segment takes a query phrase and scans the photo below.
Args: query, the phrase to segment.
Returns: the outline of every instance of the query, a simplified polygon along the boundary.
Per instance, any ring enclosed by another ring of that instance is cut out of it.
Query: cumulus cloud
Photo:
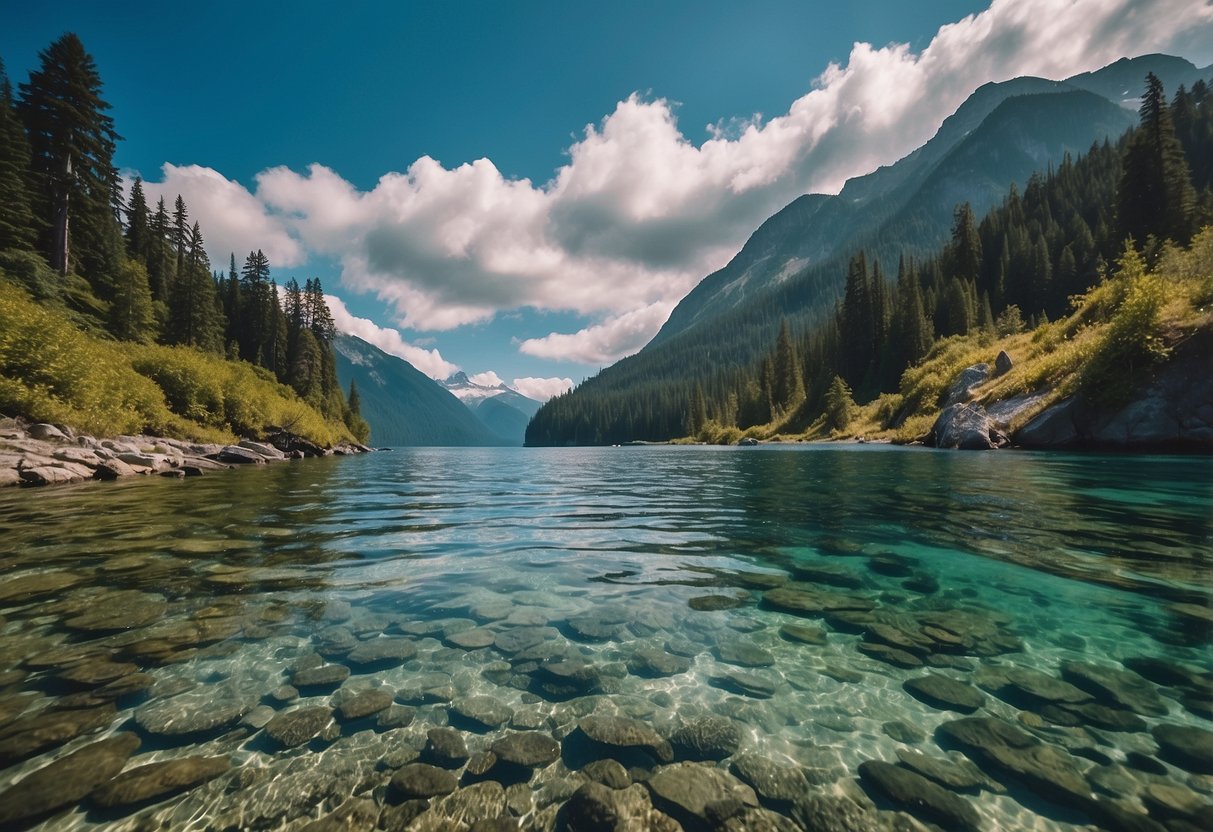
[[[537,401],[544,402],[555,396],[562,394],[573,388],[572,378],[547,378],[525,377],[514,379],[512,386],[516,391],[527,397]]]
[[[396,321],[413,329],[439,331],[489,319],[503,310],[529,308],[578,312],[594,322],[582,330],[521,342],[523,353],[595,364],[609,363],[639,348],[658,330],[670,308],[704,276],[723,265],[759,223],[802,192],[836,192],[846,179],[893,162],[923,143],[978,85],[1024,75],[1061,78],[1104,65],[1120,57],[1213,43],[1213,0],[995,0],[987,10],[942,27],[920,52],[905,44],[854,44],[845,64],[829,64],[806,93],[773,118],[755,117],[712,128],[700,144],[687,137],[667,100],[630,95],[568,148],[568,160],[547,183],[506,179],[488,158],[449,169],[428,156],[416,160],[402,173],[388,173],[369,191],[361,192],[328,168],[315,164],[302,173],[276,167],[258,175],[255,197],[211,170],[166,166],[165,173],[186,196],[209,236],[234,234],[251,222],[283,246],[284,264],[299,256],[290,243],[340,260],[346,290],[372,294],[394,309]],[[191,189],[236,206],[218,229],[209,202]]]
[[[571,334],[553,333],[541,338],[523,340],[519,346],[519,352],[541,358],[574,361],[578,363],[601,366],[637,351],[646,343],[668,317],[674,304],[667,302],[661,302],[617,315],[608,317],[603,323],[590,326]]]
[[[250,251],[261,250],[268,258],[272,268],[298,266],[307,260],[307,252],[301,240],[291,234],[278,217],[272,214],[264,201],[256,197],[238,182],[228,179],[213,169],[196,165],[178,166],[166,162],[162,168],[160,182],[145,181],[144,188],[150,208],[154,211],[158,199],[163,197],[168,211],[172,212],[176,196],[181,194],[192,222],[199,221],[209,257],[217,268],[226,266],[233,252],[239,265]]]
[[[357,317],[350,313],[341,299],[331,295],[324,295],[330,310],[337,330],[359,338],[387,353],[405,360],[422,373],[434,379],[444,379],[458,370],[458,366],[445,360],[436,349],[427,350],[408,343],[397,330],[378,326],[369,319]]]

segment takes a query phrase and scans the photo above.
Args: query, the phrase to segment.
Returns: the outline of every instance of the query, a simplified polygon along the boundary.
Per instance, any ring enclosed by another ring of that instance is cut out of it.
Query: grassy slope
[[[846,431],[828,431],[820,418],[804,432],[785,431],[786,423],[776,422],[742,431],[709,425],[696,440],[731,444],[743,436],[784,441],[858,438],[909,443],[928,433],[938,413],[940,398],[963,368],[979,363],[992,364],[1001,350],[1015,361],[1012,370],[981,387],[977,401],[986,405],[1031,392],[1042,394],[1011,426],[1012,432],[1048,406],[1079,391],[1110,406],[1125,400],[1180,343],[1199,332],[1213,332],[1213,228],[1207,228],[1196,237],[1188,250],[1165,249],[1151,272],[1133,255],[1123,260],[1118,271],[1085,294],[1074,298],[1070,316],[1029,331],[999,338],[989,331],[939,340],[923,361],[903,373],[899,393],[886,394],[857,409]]]
[[[265,371],[244,362],[230,361],[189,348],[116,342],[77,328],[64,310],[35,303],[23,289],[4,279],[0,272],[0,414],[69,425],[78,430],[100,436],[140,433],[211,442],[230,441],[237,436],[259,436],[270,426],[284,428],[324,446],[352,438],[344,425],[329,421]]]

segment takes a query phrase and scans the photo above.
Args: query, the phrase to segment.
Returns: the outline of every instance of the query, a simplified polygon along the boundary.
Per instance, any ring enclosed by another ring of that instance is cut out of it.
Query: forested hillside
[[[153,382],[140,395],[162,398],[95,421],[86,429],[169,430],[179,434],[258,433],[273,427],[297,431],[306,424],[316,440],[367,439],[367,426],[338,387],[332,343],[335,333],[319,279],[274,281],[270,261],[260,250],[248,252],[239,270],[233,253],[226,273],[214,269],[205,251],[203,230],[179,195],[170,209],[163,198],[149,206],[139,177],[126,189],[113,161],[118,136],[94,61],[76,35],[68,33],[40,53],[40,64],[15,91],[0,63],[0,289],[6,300],[0,339],[0,413],[28,418],[89,420],[100,405],[88,397],[104,393],[86,382],[88,375],[108,372],[138,387],[127,374]],[[253,411],[240,407],[254,385],[272,405]],[[75,366],[91,355],[99,362],[96,366]],[[293,412],[293,424],[271,423]],[[165,407],[173,418],[152,417]]]
[[[1031,177],[1022,192],[1013,186],[999,205],[979,220],[967,202],[954,208],[949,243],[931,256],[902,255],[892,264],[859,248],[846,260],[843,296],[829,316],[781,318],[781,311],[804,309],[803,286],[775,289],[762,300],[716,318],[711,326],[729,337],[706,338],[692,329],[669,338],[654,355],[645,350],[545,405],[528,430],[528,444],[593,444],[666,439],[688,435],[723,436],[755,427],[796,432],[817,421],[841,399],[865,402],[896,389],[903,372],[924,356],[936,340],[982,330],[1007,334],[1068,313],[1069,298],[1094,286],[1130,239],[1152,262],[1165,239],[1184,244],[1203,225],[1213,221],[1213,194],[1209,160],[1213,158],[1213,119],[1206,82],[1179,88],[1169,103],[1159,79],[1149,75],[1137,126],[1115,142],[1098,142],[1085,153]],[[770,336],[772,315],[779,336]]]

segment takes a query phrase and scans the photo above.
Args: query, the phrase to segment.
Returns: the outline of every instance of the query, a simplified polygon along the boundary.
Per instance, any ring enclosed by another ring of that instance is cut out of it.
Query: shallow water
[[[879,788],[855,781],[858,764],[910,748],[940,759],[963,759],[935,730],[963,714],[914,698],[901,684],[930,672],[973,685],[984,701],[974,716],[1000,717],[1059,749],[1096,796],[1160,818],[1148,788],[1173,785],[1202,804],[1213,803],[1213,777],[1159,745],[1149,730],[1162,723],[1213,730],[1207,703],[1213,700],[1213,466],[1202,458],[954,453],[859,446],[798,448],[420,449],[285,464],[180,482],[154,479],[0,494],[0,818],[8,788],[57,759],[117,732],[133,732],[141,743],[125,767],[195,755],[226,756],[232,770],[175,795],[100,807],[95,794],[30,820],[47,828],[297,828],[357,794],[390,806],[400,799],[387,784],[396,769],[427,752],[426,730],[451,723],[474,755],[513,730],[540,730],[564,742],[562,757],[482,811],[521,816],[526,828],[544,828],[581,778],[570,735],[589,713],[635,717],[667,737],[703,715],[726,716],[740,728],[740,746],[717,765],[727,770],[747,753],[795,771],[804,792],[846,795],[884,811],[897,808]],[[1141,719],[1131,730],[1110,730],[1006,685],[1006,672],[1025,667],[1074,681],[1066,661],[1122,670],[1122,660],[1162,658],[1187,676],[1130,677],[1137,700],[1083,681],[1089,700]],[[1008,792],[964,791],[983,828],[1071,829],[1105,819],[978,759]],[[394,696],[393,718],[337,719],[287,749],[261,728],[272,715],[341,703],[352,692],[381,688]],[[351,668],[348,679],[280,691],[296,671],[322,662]],[[850,608],[850,615],[792,606],[765,592],[791,578],[812,604]],[[859,645],[888,642],[916,638],[906,651],[922,668]],[[939,613],[972,628],[944,627],[947,644],[920,635]],[[81,730],[37,730],[68,712],[93,716]],[[443,805],[419,819],[420,828],[460,828]],[[577,679],[556,684],[545,666],[585,662]],[[822,629],[805,643],[780,630],[787,623]],[[386,647],[397,654],[361,662],[357,647]],[[466,715],[484,704],[491,697],[490,726]],[[763,800],[767,806],[795,817],[783,800]]]

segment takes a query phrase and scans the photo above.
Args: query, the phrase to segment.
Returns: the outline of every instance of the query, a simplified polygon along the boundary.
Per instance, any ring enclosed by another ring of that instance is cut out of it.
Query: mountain
[[[465,373],[461,371],[438,383],[467,406],[490,431],[510,444],[522,445],[524,441],[527,424],[540,407],[541,403],[522,395],[503,383],[493,386],[479,384],[471,381]]]
[[[371,442],[379,446],[481,446],[507,444],[504,440],[489,430],[456,397],[402,359],[385,353],[367,342],[347,334],[338,334],[334,342],[338,377],[343,388],[348,389],[351,381],[356,381],[361,399],[361,414],[371,426]]]
[[[1003,198],[1012,183],[1022,190],[1031,178],[1106,140],[1117,140],[1137,119],[1123,92],[1134,87],[1140,90],[1149,71],[1159,76],[1169,92],[1209,73],[1182,59],[1153,55],[1119,61],[1101,70],[1060,82],[1028,77],[981,86],[944,122],[931,140],[896,163],[848,181],[838,195],[811,194],[800,197],[763,223],[726,267],[706,277],[679,303],[664,326],[641,352],[610,366],[554,405],[584,423],[607,424],[628,411],[643,413],[648,432],[630,438],[661,439],[680,434],[686,403],[697,384],[718,386],[738,368],[747,368],[772,346],[783,319],[800,331],[831,318],[845,282],[848,260],[860,248],[892,278],[900,255],[922,256],[935,252],[949,237],[955,207],[968,201],[978,218]],[[555,424],[543,410],[527,441],[542,444],[571,442],[575,425]]]

